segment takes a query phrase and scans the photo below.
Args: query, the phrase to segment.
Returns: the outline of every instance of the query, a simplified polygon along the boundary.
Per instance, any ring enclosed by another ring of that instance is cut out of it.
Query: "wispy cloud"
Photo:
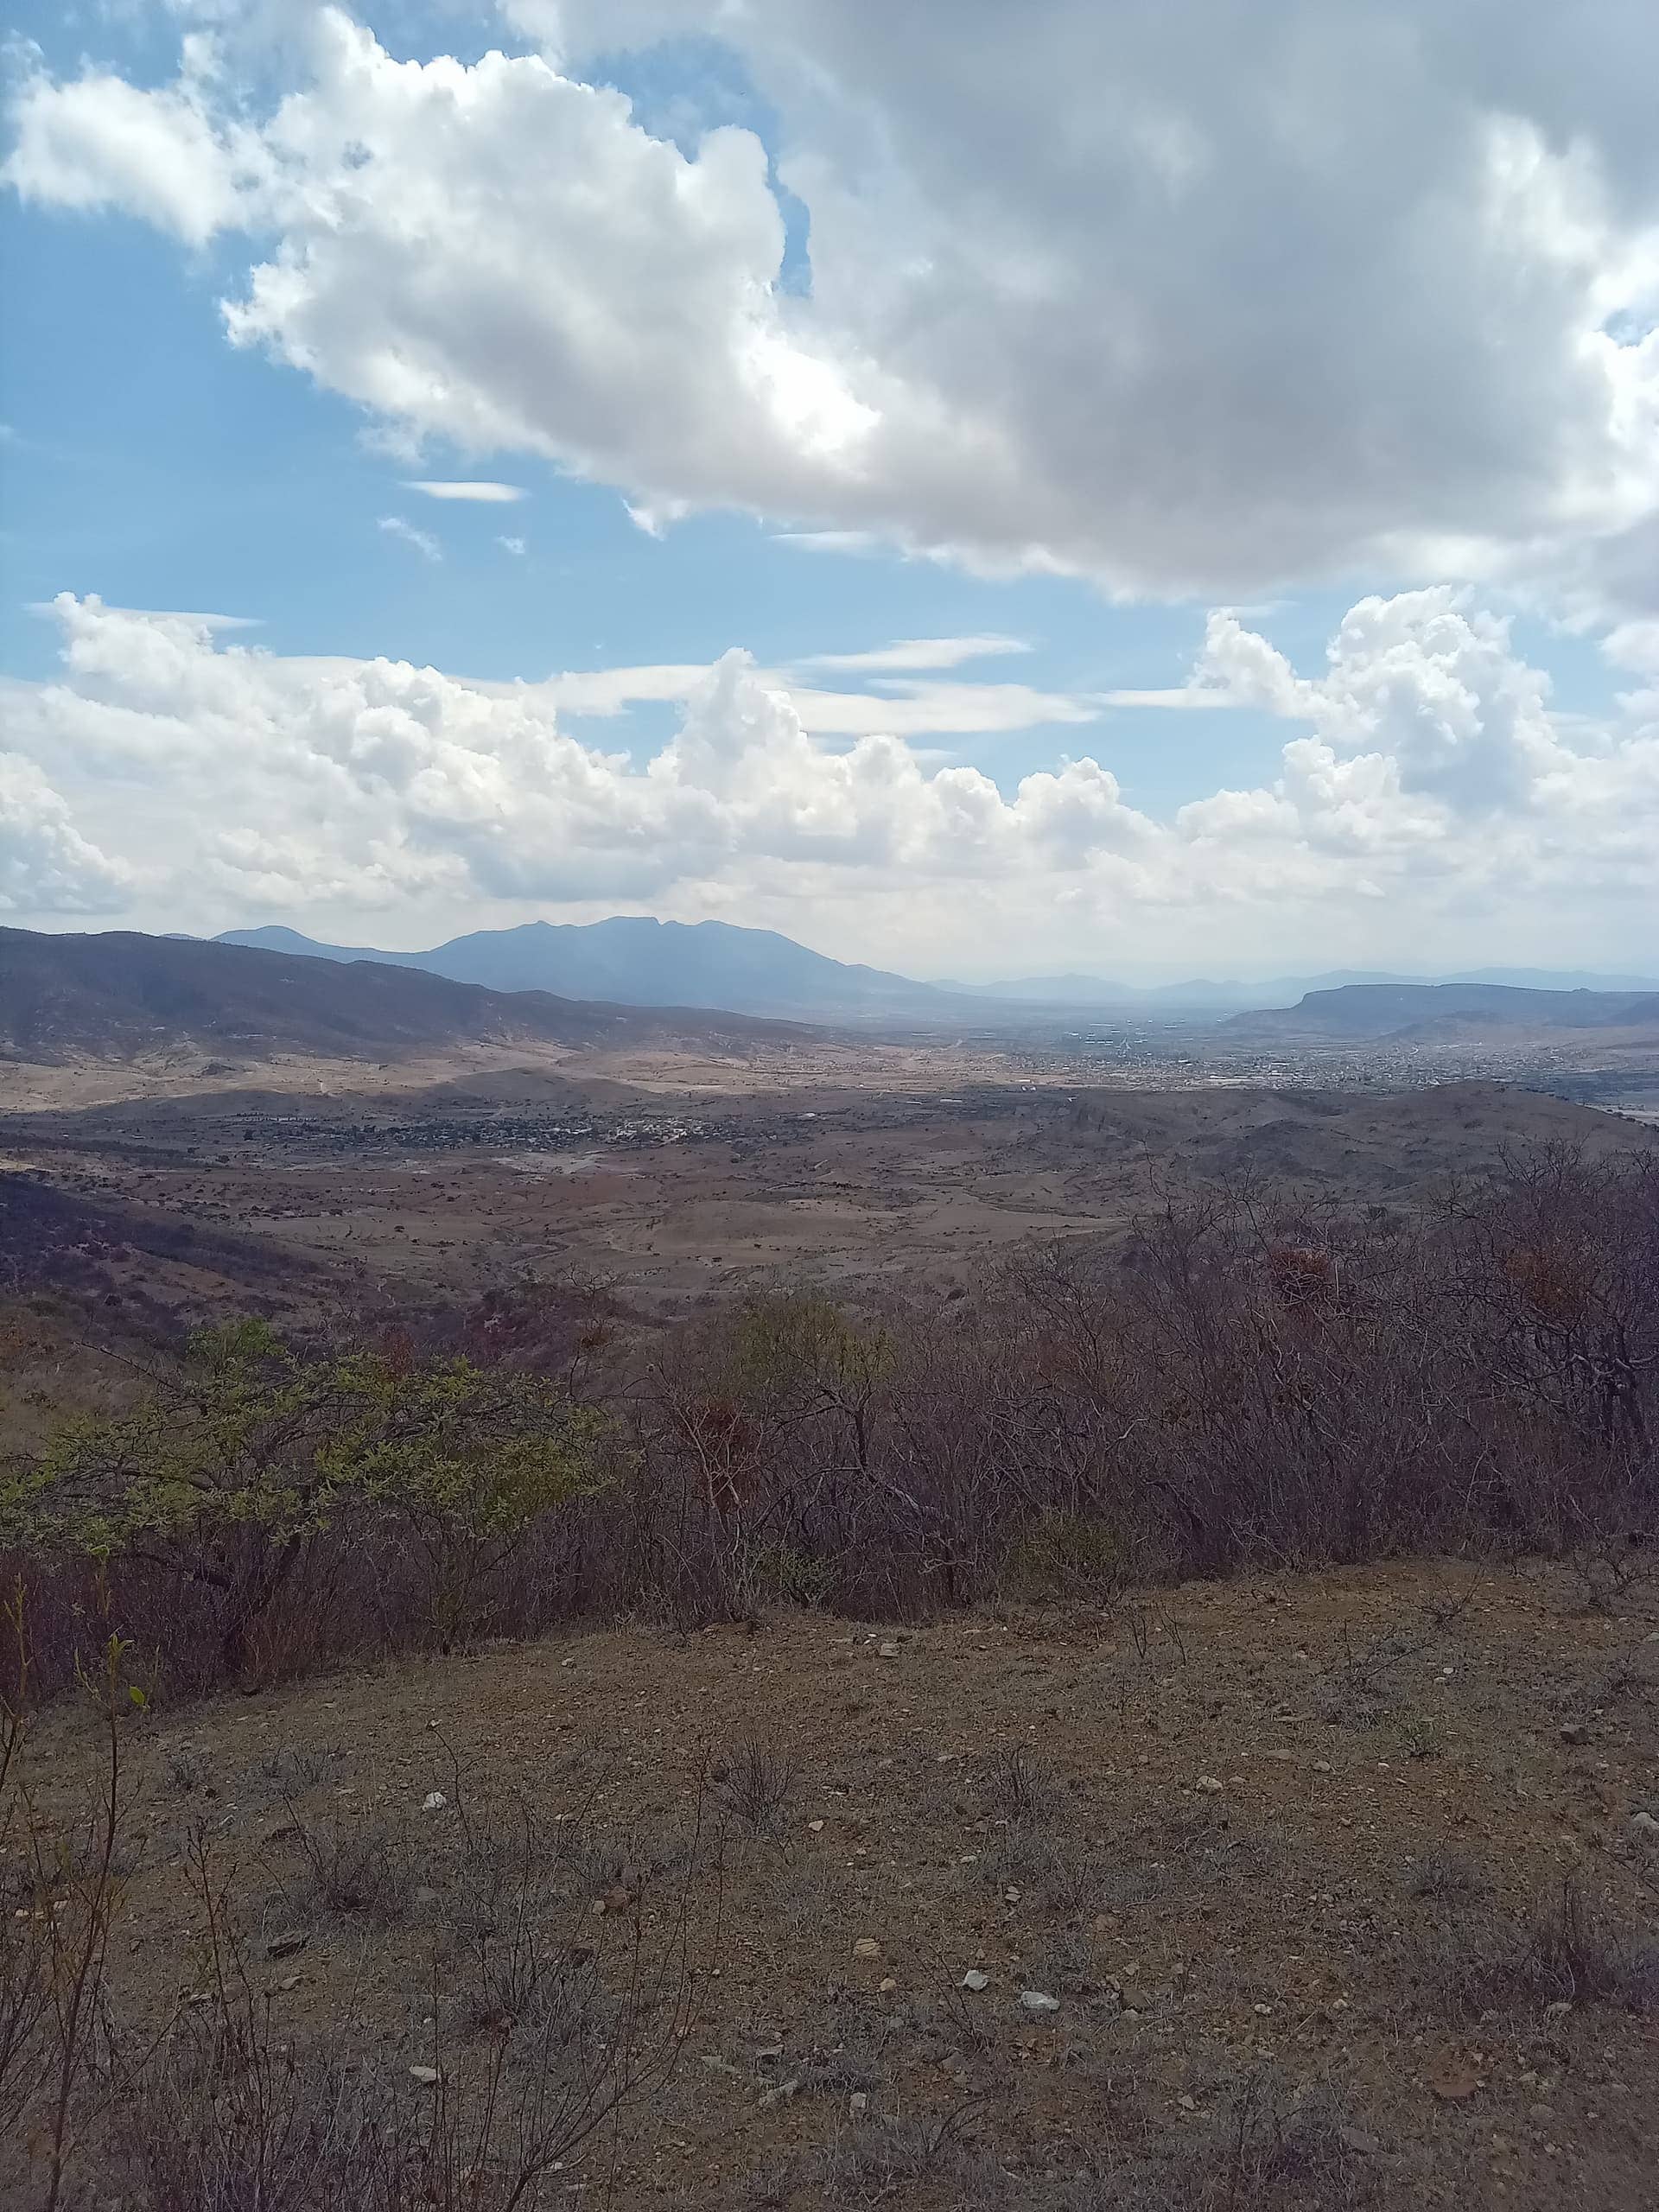
[[[497,481],[404,480],[403,487],[438,500],[493,504],[513,504],[529,496],[523,487]]]
[[[893,680],[881,685],[879,692],[821,690],[803,686],[791,676],[757,671],[757,678],[785,690],[804,729],[812,734],[851,737],[881,734],[906,739],[932,735],[965,735],[1026,729],[1043,725],[1084,723],[1098,718],[1098,703],[1086,696],[1040,691],[1022,684],[920,679]]]
[[[435,536],[413,525],[402,517],[393,515],[381,518],[378,524],[380,531],[409,544],[430,562],[436,563],[442,559],[442,549]]]
[[[1236,708],[1241,702],[1227,691],[1215,685],[1194,685],[1149,690],[1118,689],[1100,695],[1103,703],[1112,706],[1188,711]]]
[[[496,537],[495,543],[509,554],[516,557],[522,558],[527,554],[527,540],[522,537],[500,535]]]
[[[213,633],[245,630],[263,626],[264,618],[246,617],[219,613],[171,610],[160,610],[111,606],[98,603],[110,616],[124,616],[143,622],[185,626]],[[60,620],[61,610],[54,601],[27,602],[28,613],[54,621]]]
[[[822,669],[876,672],[922,671],[956,667],[971,659],[1027,652],[1033,649],[1026,640],[1000,634],[984,634],[963,637],[900,640],[881,648],[851,653],[822,653],[807,657],[800,665]]]
[[[774,542],[795,545],[808,550],[850,554],[868,554],[881,549],[881,541],[876,532],[856,529],[773,532]]]
[[[930,678],[894,679],[880,691],[821,690],[802,683],[792,671],[756,667],[753,677],[766,691],[784,696],[808,734],[841,740],[881,734],[909,741],[987,734],[1091,721],[1099,716],[1099,700],[1085,695],[1044,692],[1024,685]],[[612,716],[639,702],[688,701],[708,681],[711,671],[703,664],[667,664],[563,673],[536,684],[474,680],[472,689],[494,696],[535,701],[561,713],[579,716]]]

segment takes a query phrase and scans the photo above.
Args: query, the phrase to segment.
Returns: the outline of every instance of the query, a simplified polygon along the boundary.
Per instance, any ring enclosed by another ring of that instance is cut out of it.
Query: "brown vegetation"
[[[349,1784],[315,1732],[226,1789],[212,1751],[162,1717],[221,1687],[260,1697],[324,1666],[451,1652],[626,1616],[671,1637],[725,1624],[734,1651],[805,1607],[801,1638],[902,1667],[909,1643],[838,1624],[975,1622],[1009,1599],[1060,1605],[1090,1742],[1144,1729],[1135,1790],[1179,1707],[1183,1746],[1156,1813],[1096,1787],[1061,1701],[1035,1732],[1027,1687],[987,1678],[1006,1724],[986,1738],[946,1672],[929,1694],[946,1795],[906,1783],[901,1867],[965,1821],[975,1840],[904,1919],[907,1944],[988,1958],[983,1919],[961,1924],[961,1883],[1018,1910],[1019,1945],[991,1960],[1013,2012],[975,2007],[957,1969],[885,1974],[890,1940],[842,1925],[830,1948],[854,1962],[785,2035],[753,2017],[789,2070],[757,2078],[778,2160],[722,2171],[751,2204],[1192,2209],[1407,2202],[1423,2176],[1383,2168],[1353,2091],[1260,2031],[1191,2058],[1178,2097],[1166,2061],[1198,1986],[1172,1952],[1145,2013],[1103,1962],[1130,1916],[1169,1910],[1321,1866],[1319,1897],[1353,1885],[1287,1800],[1236,1822],[1225,1642],[1194,1668],[1195,1586],[1435,1554],[1471,1563],[1414,1614],[1343,1621],[1272,1693],[1275,1732],[1317,1727],[1381,1771],[1421,1772],[1410,1914],[1387,1918],[1390,2052],[1415,2018],[1429,2095],[1455,2107],[1491,2078],[1490,2044],[1522,2037],[1535,2082],[1569,2018],[1650,2018],[1659,1981],[1638,1899],[1651,1897],[1650,1815],[1606,1790],[1620,1877],[1526,1853],[1525,1884],[1458,1861],[1445,1770],[1503,1783],[1445,1683],[1482,1580],[1538,1555],[1613,1638],[1548,1726],[1569,1747],[1629,1706],[1647,1735],[1655,1687],[1630,1634],[1659,1517],[1659,1160],[1549,1147],[1409,1214],[1313,1209],[1245,1180],[1166,1198],[1129,1236],[1022,1250],[954,1295],[915,1284],[843,1304],[800,1291],[747,1299],[664,1327],[595,1289],[526,1287],[474,1309],[287,1342],[262,1322],[87,1353],[79,1419],[14,1421],[1,1503],[11,1608],[1,1709],[0,2175],[50,2211],[118,2185],[149,2212],[360,2203],[494,2211],[563,2201],[566,2168],[644,2176],[636,2113],[668,2111],[686,2046],[717,2021],[731,1894],[744,1897],[753,1974],[825,1948],[828,1866],[797,1855],[818,1834],[833,1717],[786,1677],[739,1730],[715,1681],[645,1689],[628,1768],[672,1757],[673,1782],[636,1806],[607,1761],[530,1774],[521,1732],[486,1763],[436,1737]],[[361,1988],[331,1966],[302,2030],[277,2001],[307,1980],[273,1971],[328,1929],[355,1929]],[[118,1970],[149,1910],[199,1954],[188,1988]],[[395,1982],[406,2012],[391,2064],[365,2071],[356,2046]],[[1034,2163],[1044,2126],[1077,2132],[1069,2082],[1096,2118],[1064,2169]],[[1111,2057],[1124,2021],[1159,2086],[1124,2094]],[[1014,2173],[980,2121],[988,2097],[1027,2146]],[[14,1344],[63,1325],[50,1300],[13,1308]],[[1205,1966],[1212,2030],[1246,1937]],[[824,2097],[841,2120],[812,2142],[782,2119]],[[1034,2053],[1052,2074],[1038,2111],[1015,2085]],[[1599,2171],[1620,2190],[1642,2163],[1628,2145]]]
[[[107,1578],[111,1623],[192,1690],[247,1668],[258,1678],[457,1634],[535,1634],[563,1619],[628,1612],[683,1623],[751,1618],[770,1602],[815,1602],[859,1617],[920,1620],[1019,1585],[1077,1596],[1264,1565],[1307,1567],[1427,1552],[1578,1553],[1607,1581],[1647,1561],[1659,1500],[1659,1162],[1643,1156],[1592,1166],[1568,1149],[1547,1149],[1410,1218],[1376,1208],[1357,1218],[1285,1212],[1249,1187],[1197,1193],[1141,1220],[1127,1245],[1077,1242],[1020,1254],[959,1297],[903,1289],[851,1307],[800,1293],[743,1300],[668,1329],[632,1327],[602,1293],[521,1290],[456,1321],[414,1320],[370,1345],[273,1351],[235,1380],[236,1404],[270,1446],[242,1432],[229,1475],[193,1473],[188,1513],[158,1541],[156,1516],[178,1508],[163,1446],[188,1432],[211,1458],[215,1414],[204,1396],[222,1340],[181,1364],[152,1366],[140,1411],[16,1465],[10,1566],[32,1580],[40,1667],[60,1685],[88,1657],[79,1641],[92,1574]],[[452,1492],[474,1494],[480,1455],[504,1421],[582,1427],[586,1472],[518,1503],[503,1541],[466,1537],[464,1630],[454,1624],[460,1522],[435,1527],[388,1480],[358,1479],[328,1455],[350,1409],[359,1456],[444,1442]],[[257,1591],[227,1633],[223,1592]],[[143,1541],[117,1525],[137,1499]],[[477,1433],[462,1450],[457,1393]],[[276,1522],[282,1573],[268,1574]]]

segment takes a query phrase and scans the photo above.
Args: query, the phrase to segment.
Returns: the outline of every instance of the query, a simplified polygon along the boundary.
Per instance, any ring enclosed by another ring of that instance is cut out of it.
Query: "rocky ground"
[[[472,2161],[542,2152],[542,2204],[810,2209],[880,2204],[1025,2212],[1360,2206],[1630,2212],[1652,2204],[1659,2108],[1659,1596],[1622,1560],[1591,1571],[1444,1562],[1131,1594],[1101,1610],[1016,1606],[899,1632],[806,1612],[687,1636],[645,1624],[351,1674],[190,1707],[159,1699],[124,1725],[121,1814],[130,1873],[109,1954],[115,2049],[144,2056],[86,2132],[86,2202],[194,2203],[218,2134],[251,2124],[225,2086],[223,2024],[260,2036],[276,2104],[349,2077],[415,2135],[495,2087],[495,2134]],[[69,1826],[99,1773],[97,1726],[73,1705],[48,1715],[34,1745],[36,1821]],[[132,2160],[166,2180],[175,2193],[145,2199]]]

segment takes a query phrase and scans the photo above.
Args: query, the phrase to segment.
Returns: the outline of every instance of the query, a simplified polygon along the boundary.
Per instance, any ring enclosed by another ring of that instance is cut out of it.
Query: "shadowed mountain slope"
[[[0,929],[0,1055],[41,1064],[73,1058],[121,1059],[168,1048],[258,1055],[276,1051],[391,1060],[459,1044],[557,1044],[571,1047],[685,1039],[704,1044],[786,1037],[785,1027],[721,1013],[664,1012],[571,1001],[538,991],[498,992],[428,972],[127,932],[57,935]]]

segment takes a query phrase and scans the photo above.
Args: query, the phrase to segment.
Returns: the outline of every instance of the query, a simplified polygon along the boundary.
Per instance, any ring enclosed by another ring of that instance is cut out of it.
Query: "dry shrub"
[[[861,1618],[920,1618],[1013,1588],[1108,1607],[1130,1583],[1420,1553],[1572,1553],[1600,1602],[1647,1568],[1659,1493],[1659,1160],[1596,1166],[1560,1147],[1513,1160],[1478,1189],[1455,1189],[1417,1219],[1310,1211],[1255,1186],[1189,1190],[1117,1241],[1078,1239],[1019,1254],[955,1301],[893,1290],[872,1311],[791,1293],[702,1314],[649,1341],[582,1306],[501,1309],[472,1332],[499,1364],[467,1372],[482,1421],[531,1391],[596,1458],[594,1479],[556,1483],[536,1509],[474,1526],[423,1461],[400,1470],[403,1504],[383,1512],[372,1453],[361,1485],[372,1510],[309,1513],[271,1573],[257,1529],[204,1533],[200,1559],[178,1529],[164,1560],[118,1544],[107,1570],[114,1624],[186,1692],[234,1677],[270,1681],[336,1660],[627,1612],[678,1623],[755,1619],[768,1603],[810,1601]],[[29,1512],[11,1516],[34,1594],[41,1678],[58,1688],[81,1662],[93,1567],[28,1548]],[[393,1395],[447,1372],[414,1338],[370,1367]],[[442,1408],[430,1416],[450,1470],[470,1468],[485,1447]],[[325,1448],[330,1398],[300,1365],[283,1369],[283,1389],[304,1392]],[[253,1595],[228,1634],[216,1582]],[[519,1363],[544,1358],[559,1379],[525,1380]],[[40,1468],[25,1459],[15,1478],[28,1497]],[[90,1446],[74,1465],[104,1467]]]
[[[493,1845],[488,1901],[459,1950],[434,1950],[435,2022],[429,2067],[369,2062],[345,2025],[312,2035],[285,2031],[272,1996],[258,1989],[227,1888],[200,1834],[190,1846],[188,1873],[207,1931],[206,2000],[182,2011],[160,2041],[134,2037],[117,2043],[112,2064],[120,2094],[109,2151],[137,2177],[149,2212],[305,2212],[347,2203],[365,2212],[528,2212],[554,2200],[555,2176],[583,2147],[604,2145],[621,2115],[656,2099],[672,2077],[704,1989],[692,1957],[718,1943],[719,1867],[702,1850],[700,1822],[653,1936],[634,1913],[613,1942],[572,1936],[577,1919],[529,1835]]]
[[[1438,2010],[1452,2018],[1545,2012],[1553,2005],[1579,2006],[1599,2002],[1643,2014],[1659,2008],[1659,1943],[1624,1927],[1570,1876],[1557,1889],[1538,1898],[1523,1919],[1509,1918],[1478,1886],[1439,1878],[1424,1891],[1428,1908],[1409,1945],[1415,1979]]]
[[[1111,2165],[1098,2181],[1084,2183],[1065,2199],[1065,2212],[1344,2212],[1365,2202],[1363,2162],[1349,2146],[1350,2128],[1339,2102],[1322,2088],[1297,2095],[1272,2071],[1261,2069],[1237,2082],[1211,2116],[1174,2137],[1163,2137],[1143,2156]]]
[[[788,1806],[798,1778],[798,1764],[787,1751],[760,1737],[744,1737],[714,1760],[708,1770],[712,1798],[756,1837],[774,1841],[782,1835]]]
[[[324,1910],[346,1916],[359,1915],[388,1923],[402,1919],[408,1911],[415,1876],[413,1848],[406,1823],[378,1821],[366,1815],[306,1822],[288,1802],[290,1838],[303,1859],[312,1900]]]

